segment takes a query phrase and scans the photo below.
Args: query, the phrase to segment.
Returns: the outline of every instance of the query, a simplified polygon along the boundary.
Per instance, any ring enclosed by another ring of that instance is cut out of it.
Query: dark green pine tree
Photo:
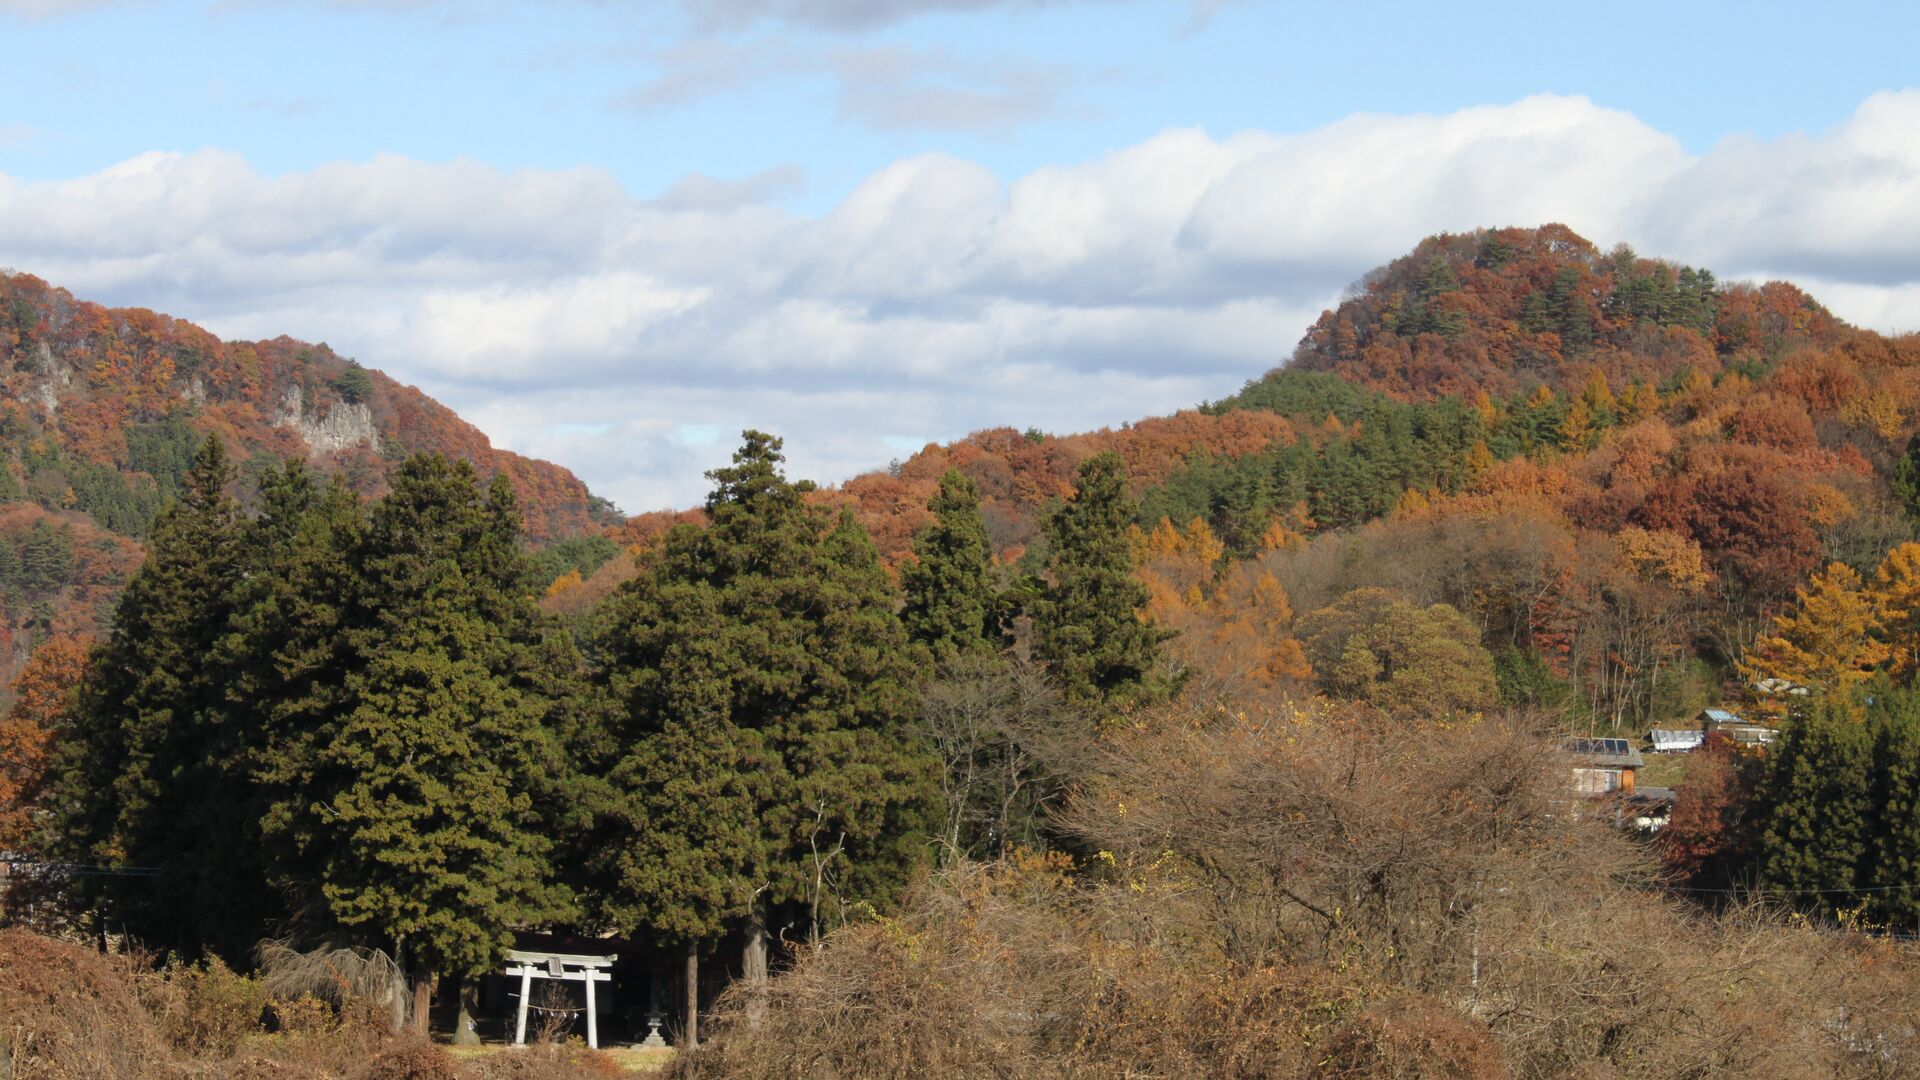
[[[992,653],[997,646],[996,600],[990,576],[992,552],[974,483],[958,470],[946,471],[927,506],[936,519],[914,539],[915,560],[901,571],[905,603],[899,615],[910,640],[925,651],[936,665],[950,664],[959,658]]]
[[[151,947],[196,954],[209,949],[239,963],[246,958],[276,904],[264,881],[244,773],[258,730],[228,721],[227,672],[217,661],[243,565],[238,507],[226,490],[233,477],[220,440],[210,437],[201,447],[185,480],[182,498],[156,520],[144,563],[120,598],[111,635],[96,654],[83,693],[78,737],[68,740],[63,844],[71,860],[151,869],[152,876],[99,878],[109,918]]]
[[[519,682],[513,631],[536,622],[529,608],[500,617],[520,575],[501,555],[517,544],[516,526],[497,495],[483,496],[470,465],[424,455],[407,460],[392,476],[390,493],[374,508],[353,554],[353,592],[345,623],[351,663],[336,711],[310,741],[311,758],[286,770],[297,805],[278,807],[272,817],[301,865],[318,871],[317,889],[308,884],[304,910],[323,911],[333,926],[368,943],[390,946],[404,959],[422,1005],[433,975],[465,977],[487,970],[511,942],[511,928],[561,915],[561,899],[550,883],[549,841],[539,800],[550,797],[557,745],[542,723],[548,707]]]
[[[597,647],[614,709],[615,742],[626,750],[606,772],[619,807],[606,824],[616,836],[597,870],[600,910],[695,947],[725,926],[746,926],[749,977],[764,976],[769,920],[779,911],[810,931],[860,905],[887,905],[907,879],[938,814],[933,759],[913,734],[912,670],[887,578],[864,531],[847,515],[834,522],[803,499],[812,484],[790,482],[780,473],[780,440],[751,430],[730,466],[710,472],[709,526],[676,528],[608,606]]]
[[[1763,890],[1777,892],[1803,910],[1828,915],[1853,905],[1863,858],[1868,851],[1871,809],[1868,774],[1871,745],[1865,728],[1841,701],[1818,701],[1790,720],[1777,751],[1771,759],[1764,779],[1758,869]]]
[[[1872,889],[1875,917],[1897,928],[1911,928],[1920,922],[1920,697],[1910,690],[1895,690],[1884,682],[1875,690],[1871,734],[1871,800],[1873,809],[1867,863],[1860,880]]]
[[[1047,575],[1051,582],[1035,608],[1033,623],[1033,653],[1050,668],[1069,701],[1084,705],[1121,706],[1161,699],[1175,690],[1160,662],[1160,646],[1171,634],[1145,621],[1140,615],[1149,593],[1138,577],[1127,527],[1133,516],[1132,500],[1126,495],[1124,466],[1119,454],[1109,451],[1087,460],[1079,470],[1074,498],[1051,513],[1043,526],[1048,545]]]

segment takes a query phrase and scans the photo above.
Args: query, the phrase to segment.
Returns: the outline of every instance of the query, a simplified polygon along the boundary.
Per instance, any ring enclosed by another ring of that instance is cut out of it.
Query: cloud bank
[[[1437,231],[1562,220],[1592,239],[1712,267],[1724,277],[1793,277],[1847,318],[1891,331],[1920,325],[1920,91],[1876,94],[1831,132],[1764,142],[1736,138],[1698,155],[1632,116],[1577,98],[1542,96],[1442,115],[1356,116],[1304,134],[1167,132],[1093,160],[1041,169],[1007,182],[975,163],[936,154],[899,160],[867,177],[827,214],[800,216],[766,202],[806,180],[792,167],[730,182],[694,175],[655,199],[636,197],[597,169],[504,172],[479,162],[427,163],[391,155],[274,177],[221,150],[145,154],[93,175],[36,184],[0,177],[0,264],[35,273],[93,299],[165,309],[228,335],[314,337],[439,395],[508,447],[561,461],[630,510],[695,502],[741,426],[785,434],[796,473],[834,481],[934,440],[1000,424],[1068,431],[1160,413],[1225,394],[1285,357],[1312,318],[1363,272]]]

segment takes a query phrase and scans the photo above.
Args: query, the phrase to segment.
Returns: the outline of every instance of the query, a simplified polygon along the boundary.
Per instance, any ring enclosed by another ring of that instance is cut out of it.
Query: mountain
[[[196,325],[143,309],[114,309],[87,302],[28,274],[0,273],[0,602],[0,685],[11,676],[35,641],[47,633],[97,631],[120,585],[140,559],[139,539],[176,489],[197,444],[209,434],[221,435],[240,468],[243,500],[260,465],[283,457],[303,458],[367,495],[379,492],[392,465],[413,452],[433,451],[473,461],[484,475],[505,474],[518,492],[530,540],[543,543],[590,534],[617,517],[566,468],[493,448],[485,435],[424,394],[318,345],[282,337],[266,341],[223,341]]]
[[[1308,533],[1360,523],[1389,513],[1404,493],[1465,491],[1476,445],[1492,463],[1548,460],[1564,471],[1601,444],[1603,435],[1658,417],[1670,427],[1742,445],[1802,443],[1883,475],[1920,415],[1920,337],[1889,337],[1848,326],[1792,284],[1723,284],[1709,271],[1641,257],[1623,246],[1606,253],[1562,225],[1436,236],[1362,278],[1338,307],[1323,314],[1293,349],[1290,359],[1227,399],[1114,428],[1062,437],[1002,427],[926,448],[887,469],[857,476],[818,497],[855,507],[891,562],[905,558],[940,473],[958,467],[981,486],[996,547],[1016,558],[1035,535],[1038,512],[1068,491],[1073,470],[1088,456],[1111,448],[1125,457],[1146,527],[1162,517],[1204,517],[1246,551],[1302,501]]]
[[[1354,590],[1384,586],[1422,605],[1442,603],[1464,614],[1501,666],[1505,700],[1569,702],[1610,725],[1674,719],[1737,690],[1751,649],[1827,564],[1846,564],[1841,580],[1883,581],[1898,545],[1920,539],[1920,335],[1888,336],[1848,325],[1791,283],[1723,283],[1710,271],[1598,247],[1560,225],[1436,236],[1363,278],[1308,330],[1287,361],[1224,400],[1107,430],[1064,436],[1007,428],[982,431],[816,493],[814,499],[853,508],[893,566],[905,561],[941,473],[956,467],[978,484],[992,541],[1009,575],[1037,571],[1038,522],[1088,456],[1110,449],[1124,457],[1139,506],[1142,557],[1157,584],[1152,616],[1181,629],[1191,671],[1227,663],[1274,675],[1303,669],[1296,652],[1242,648],[1250,637],[1283,645],[1295,618],[1335,604]],[[554,609],[583,606],[629,569],[617,559],[592,578],[549,599]],[[628,544],[644,544],[670,520],[649,514],[624,527]]]

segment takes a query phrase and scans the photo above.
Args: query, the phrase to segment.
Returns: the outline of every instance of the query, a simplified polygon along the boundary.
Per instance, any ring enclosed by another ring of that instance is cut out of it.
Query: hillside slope
[[[48,631],[87,632],[102,625],[103,611],[141,555],[138,541],[176,487],[198,443],[209,434],[221,435],[241,469],[243,499],[250,495],[250,478],[262,464],[281,458],[302,458],[369,495],[382,491],[389,468],[411,452],[433,451],[473,461],[485,475],[505,474],[519,495],[531,540],[545,542],[595,532],[611,511],[565,468],[493,448],[485,435],[419,391],[317,346],[284,337],[258,342],[224,341],[188,322],[142,309],[112,309],[84,301],[31,275],[0,273],[0,686],[15,671],[33,642]]]
[[[1249,551],[1275,522],[1314,531],[1354,525],[1389,513],[1405,491],[1442,494],[1467,490],[1491,464],[1522,458],[1571,472],[1613,434],[1652,418],[1695,440],[1810,452],[1809,468],[1884,474],[1920,419],[1920,337],[1889,337],[1849,326],[1790,283],[1720,284],[1711,272],[1641,257],[1622,247],[1607,254],[1561,225],[1431,237],[1400,259],[1371,272],[1310,328],[1286,362],[1222,401],[1101,431],[1061,436],[999,428],[924,449],[890,468],[854,477],[820,497],[855,506],[890,561],[904,558],[940,472],[957,466],[980,484],[997,548],[1015,557],[1033,537],[1038,513],[1068,490],[1074,467],[1107,448],[1123,454],[1146,524],[1201,515]]]

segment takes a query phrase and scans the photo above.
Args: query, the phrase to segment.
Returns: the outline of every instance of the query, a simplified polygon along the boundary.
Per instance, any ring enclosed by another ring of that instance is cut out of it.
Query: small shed
[[[1705,730],[1699,728],[1677,729],[1660,729],[1656,728],[1649,731],[1649,741],[1652,751],[1659,753],[1689,752],[1703,745],[1706,734]]]
[[[1749,722],[1733,711],[1720,708],[1712,708],[1703,711],[1698,717],[1704,732],[1721,732],[1738,745],[1752,747],[1768,745],[1775,740],[1777,733],[1773,728]]]
[[[1644,763],[1641,753],[1628,739],[1573,737],[1562,741],[1561,750],[1570,759],[1574,791],[1583,795],[1631,794],[1634,790],[1635,773]]]

